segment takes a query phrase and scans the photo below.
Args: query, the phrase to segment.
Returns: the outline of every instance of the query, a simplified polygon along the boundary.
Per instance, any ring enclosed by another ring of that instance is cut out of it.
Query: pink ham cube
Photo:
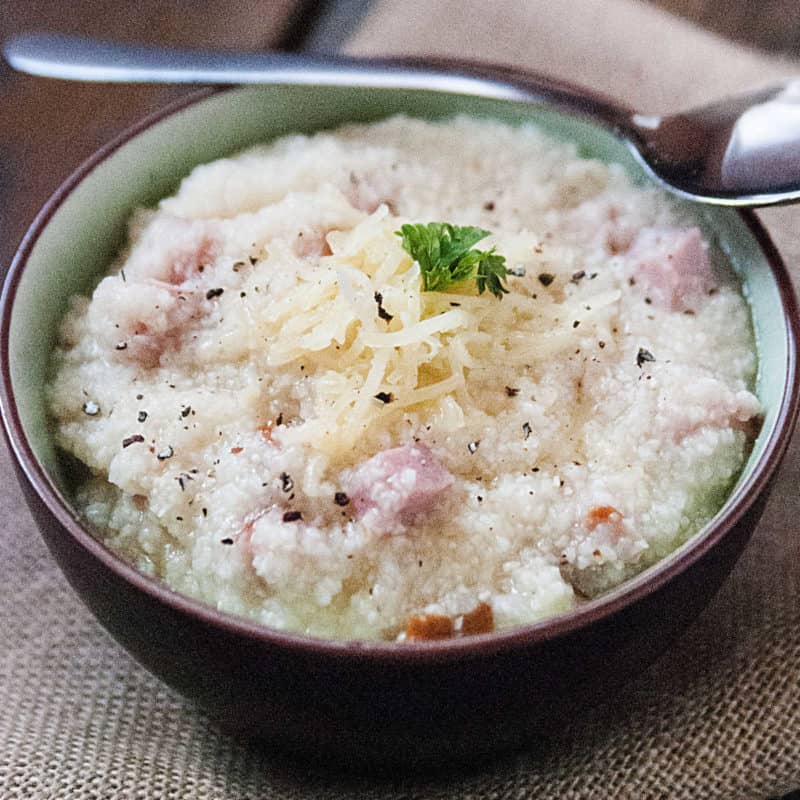
[[[715,284],[707,246],[698,227],[684,229],[676,228],[646,228],[639,233],[626,257],[633,266],[632,277],[636,286],[659,307],[674,311],[684,311],[692,308],[696,302],[714,288]]]
[[[435,502],[453,483],[453,477],[426,446],[419,444],[410,444],[380,452],[355,468],[345,483],[356,514],[368,527],[381,533],[403,532],[405,526],[417,515],[431,509]]]

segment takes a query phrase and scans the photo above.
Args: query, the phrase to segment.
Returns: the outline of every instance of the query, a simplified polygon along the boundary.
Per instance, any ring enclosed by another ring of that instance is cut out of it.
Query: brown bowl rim
[[[52,194],[28,228],[5,275],[0,300],[0,405],[6,442],[24,476],[48,510],[76,542],[120,578],[157,601],[213,627],[271,646],[338,659],[427,662],[466,659],[525,648],[560,637],[608,618],[652,594],[698,561],[728,535],[768,484],[788,446],[800,405],[800,373],[797,368],[800,321],[796,300],[787,268],[762,224],[751,210],[738,211],[768,262],[778,288],[787,344],[786,378],[776,418],[760,459],[714,520],[679,549],[608,594],[552,618],[483,635],[458,639],[408,643],[325,639],[285,632],[221,611],[175,591],[131,566],[89,533],[33,453],[22,426],[11,384],[9,344],[10,324],[16,292],[30,254],[49,221],[78,185],[99,165],[137,135],[170,116],[233,87],[204,88],[172,102],[128,128],[93,153]],[[448,61],[416,59],[408,63],[476,75],[488,81],[523,86],[530,99],[608,127],[625,109],[619,104],[593,91],[541,75],[501,66]]]

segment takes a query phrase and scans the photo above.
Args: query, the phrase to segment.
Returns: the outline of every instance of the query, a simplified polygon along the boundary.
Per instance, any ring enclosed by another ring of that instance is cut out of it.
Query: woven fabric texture
[[[795,525],[800,516],[800,439],[795,438],[762,521],[748,549],[720,594],[677,646],[615,699],[610,711],[586,713],[565,732],[533,750],[481,763],[467,771],[424,777],[401,773],[391,780],[331,776],[287,765],[259,748],[224,737],[199,712],[143,670],[107,636],[75,597],[48,555],[23,504],[5,449],[0,452],[0,796],[1,800],[214,800],[384,798],[388,800],[479,798],[571,798],[723,798],[762,799],[800,787],[800,540]],[[350,44],[352,52],[449,54],[518,64],[602,90],[644,110],[669,109],[765,82],[797,68],[726,43],[632,0],[493,0],[404,1],[383,0]],[[787,261],[798,273],[800,212],[787,208],[761,214]]]

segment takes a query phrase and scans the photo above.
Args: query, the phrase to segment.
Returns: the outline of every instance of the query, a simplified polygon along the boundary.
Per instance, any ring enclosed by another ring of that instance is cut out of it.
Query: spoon
[[[365,59],[331,55],[205,51],[103,42],[88,38],[46,33],[27,33],[6,41],[2,53],[13,68],[34,75],[83,81],[167,83],[325,85],[415,90],[474,95],[486,98],[545,103],[598,122],[622,137],[645,169],[666,188],[683,197],[708,203],[733,206],[767,206],[800,200],[800,80],[673,115],[655,116],[630,112],[601,97],[510,68],[440,60],[388,59]]]

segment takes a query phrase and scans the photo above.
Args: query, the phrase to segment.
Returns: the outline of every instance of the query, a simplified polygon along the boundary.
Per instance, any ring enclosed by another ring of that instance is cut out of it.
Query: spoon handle
[[[211,51],[100,41],[86,37],[58,34],[32,32],[11,37],[3,46],[3,55],[10,65],[18,71],[37,76],[82,81],[131,83],[339,85],[384,88],[421,89],[478,95],[500,99],[520,99],[525,92],[518,88],[489,80],[477,69],[471,74],[440,70],[407,60],[353,58],[339,55],[317,55],[267,52]]]
[[[353,73],[363,73],[363,61],[340,56],[281,53],[197,50],[103,41],[80,36],[39,32],[30,32],[11,37],[3,46],[3,55],[10,65],[19,71],[37,76],[81,81],[210,84],[275,83],[308,83],[333,82],[334,71],[347,74],[346,82],[352,82]]]
[[[613,103],[599,96],[590,96],[541,76],[536,77],[512,68],[466,61],[407,58],[368,58],[337,55],[201,50],[101,41],[88,37],[38,32],[15,35],[3,44],[2,53],[9,64],[18,71],[37,76],[81,81],[127,83],[243,84],[313,85],[415,90],[476,96],[490,99],[545,103],[566,109],[612,128],[618,128],[627,117],[616,109]]]

